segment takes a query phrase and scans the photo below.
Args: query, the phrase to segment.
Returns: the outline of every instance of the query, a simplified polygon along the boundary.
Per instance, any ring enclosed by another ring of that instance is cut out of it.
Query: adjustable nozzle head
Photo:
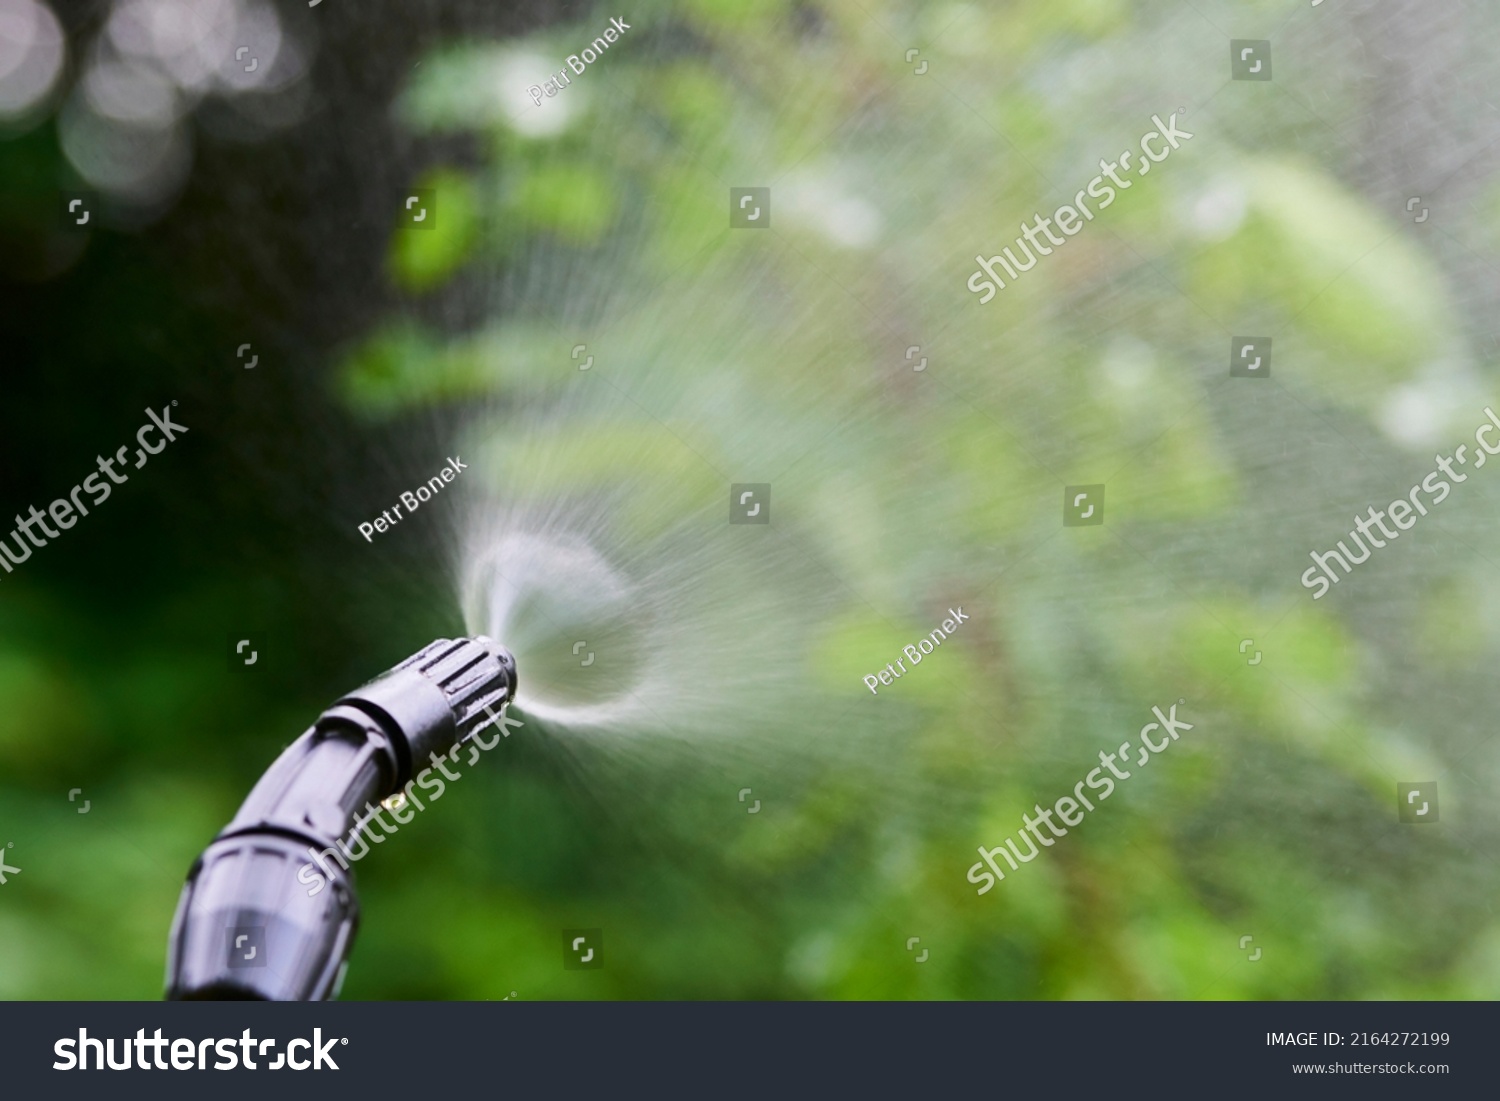
[[[336,702],[319,721],[341,718],[341,708],[352,707],[378,720],[386,730],[400,733],[392,742],[398,761],[398,774],[387,796],[407,783],[421,766],[411,767],[435,752],[440,755],[500,720],[501,710],[514,698],[517,682],[515,660],[509,651],[484,635],[474,639],[437,640],[375,680]]]

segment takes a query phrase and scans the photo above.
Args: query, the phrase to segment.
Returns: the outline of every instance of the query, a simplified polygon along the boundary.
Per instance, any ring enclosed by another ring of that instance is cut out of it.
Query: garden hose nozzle
[[[445,755],[497,722],[516,693],[517,675],[513,656],[488,638],[435,641],[372,682],[338,700],[267,769],[234,818],[192,865],[170,933],[166,991],[168,999],[325,1000],[337,995],[357,925],[358,909],[348,862],[324,862],[313,879],[307,878],[311,852],[332,849],[359,827],[366,809],[403,789],[428,758]],[[332,889],[309,891],[305,885],[326,876]]]

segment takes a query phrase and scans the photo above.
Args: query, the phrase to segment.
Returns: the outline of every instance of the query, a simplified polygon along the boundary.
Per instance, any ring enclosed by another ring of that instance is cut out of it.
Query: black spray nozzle
[[[402,789],[430,756],[445,754],[501,719],[503,709],[514,697],[517,684],[514,657],[490,639],[437,640],[382,676],[337,701],[270,766],[233,819],[191,867],[168,942],[167,998],[177,999],[325,1000],[337,993],[359,918],[351,871],[337,848],[371,807]],[[314,867],[312,855],[321,851],[336,854]]]

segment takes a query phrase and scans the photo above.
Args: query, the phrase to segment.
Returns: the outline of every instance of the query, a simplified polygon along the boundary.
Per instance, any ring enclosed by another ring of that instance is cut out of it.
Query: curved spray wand
[[[169,941],[166,997],[173,999],[325,1000],[337,995],[357,925],[358,907],[346,861],[327,862],[308,880],[309,852],[330,849],[356,829],[367,807],[401,791],[433,753],[441,757],[499,721],[517,686],[515,660],[505,648],[482,638],[435,641],[372,682],[338,700],[270,766],[232,820],[193,864],[180,898]],[[333,889],[308,891],[307,886],[325,876]]]

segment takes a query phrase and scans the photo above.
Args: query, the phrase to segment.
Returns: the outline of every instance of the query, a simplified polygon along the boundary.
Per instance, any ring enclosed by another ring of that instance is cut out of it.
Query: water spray
[[[324,1000],[337,996],[359,919],[351,870],[336,861],[323,868],[333,888],[309,893],[302,877],[310,862],[309,851],[329,849],[358,829],[364,808],[400,792],[429,756],[446,754],[502,720],[503,708],[514,699],[517,683],[516,662],[509,651],[483,636],[470,639],[438,639],[369,684],[337,700],[268,769],[229,824],[195,862],[188,875],[170,933],[166,997],[175,1000]]]

